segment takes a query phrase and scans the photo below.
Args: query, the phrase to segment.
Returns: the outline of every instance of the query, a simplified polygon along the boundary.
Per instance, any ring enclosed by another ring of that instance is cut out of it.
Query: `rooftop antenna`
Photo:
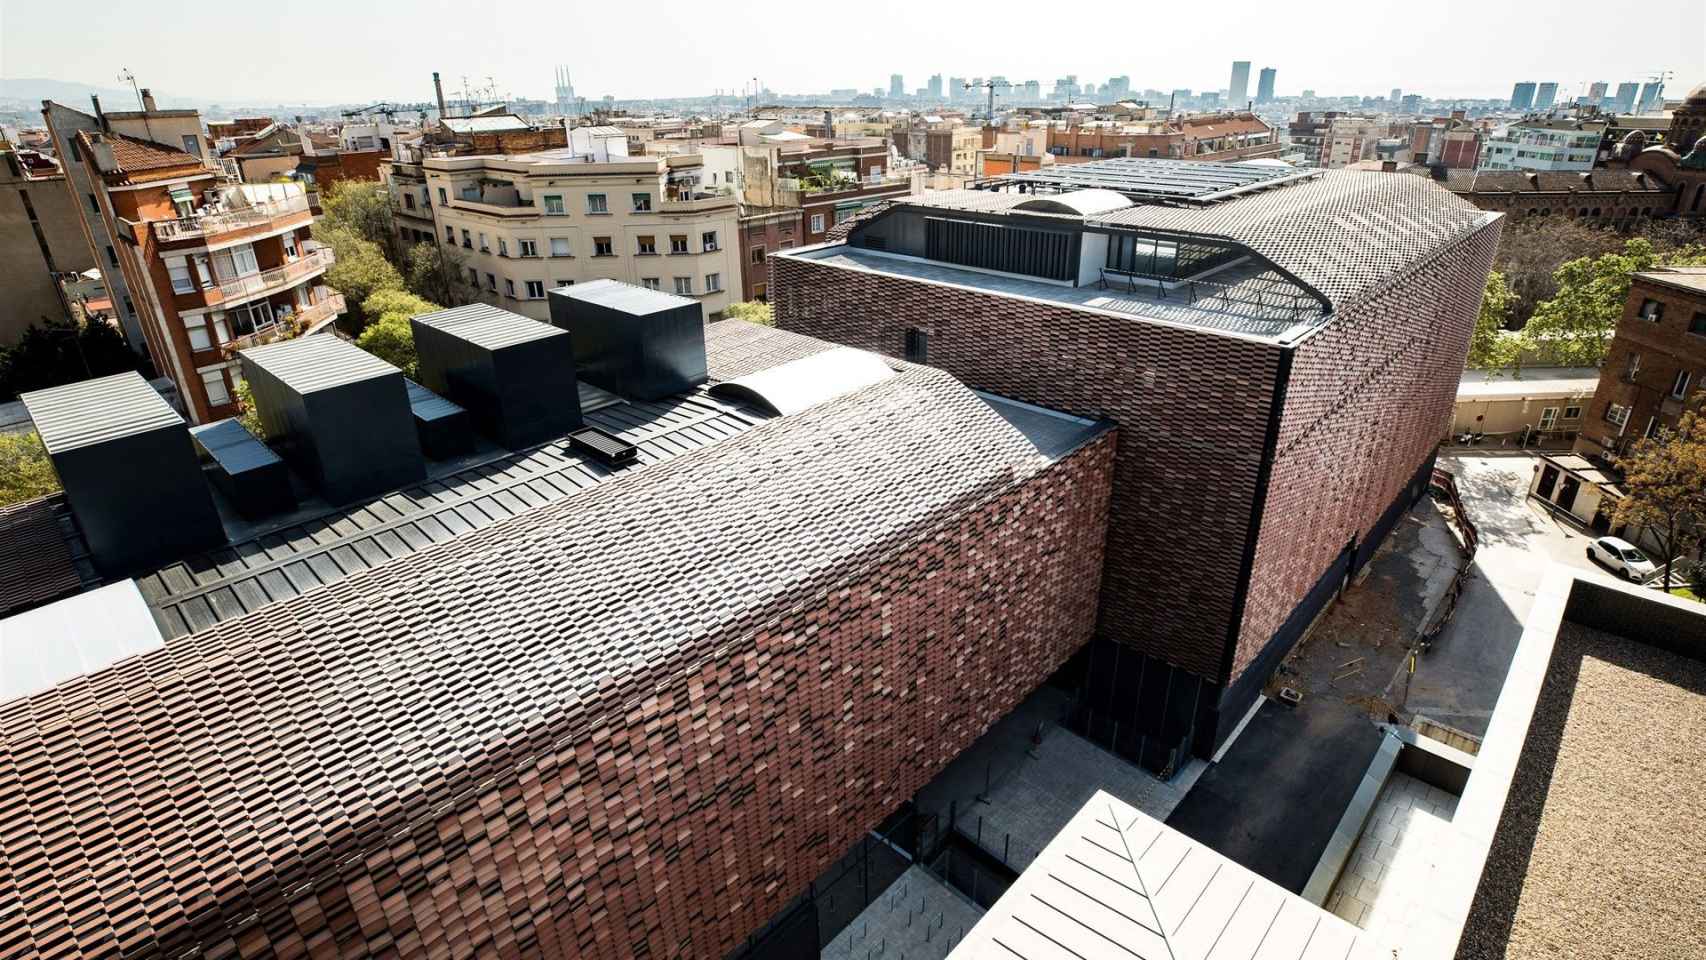
[[[126,68],[122,68],[117,77],[120,82],[127,82],[131,84],[134,93],[138,101],[140,110],[146,111],[146,106],[142,97],[133,72]]]

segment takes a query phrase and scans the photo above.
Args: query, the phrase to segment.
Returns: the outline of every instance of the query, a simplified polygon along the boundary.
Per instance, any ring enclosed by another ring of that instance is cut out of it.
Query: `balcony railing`
[[[244,208],[226,211],[204,213],[181,219],[154,221],[153,225],[157,241],[165,242],[192,239],[263,225],[283,217],[311,212],[308,198],[304,195],[262,202]]]
[[[307,276],[324,270],[333,264],[334,258],[330,248],[323,248],[307,252],[296,261],[261,272],[220,282],[217,286],[222,301],[227,302],[244,299],[271,292],[289,285]]]
[[[241,350],[297,336],[307,332],[322,322],[335,317],[345,312],[346,304],[343,294],[334,294],[295,315],[280,318],[274,322],[227,342],[221,348],[227,356],[233,356]]]

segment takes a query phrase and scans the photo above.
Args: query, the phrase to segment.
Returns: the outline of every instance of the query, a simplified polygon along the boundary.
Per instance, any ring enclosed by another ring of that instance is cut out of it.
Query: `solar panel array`
[[[1173,201],[1200,204],[1213,202],[1243,193],[1305,180],[1320,175],[1321,171],[1254,163],[1218,163],[1152,158],[1123,157],[1098,160],[1077,164],[1054,164],[1047,169],[1004,175],[985,186],[1005,187],[1023,185],[1031,192],[1060,192],[1085,189],[1110,190],[1137,201]]]

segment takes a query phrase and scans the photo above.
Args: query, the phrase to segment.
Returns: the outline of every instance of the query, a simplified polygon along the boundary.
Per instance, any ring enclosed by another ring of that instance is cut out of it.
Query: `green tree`
[[[237,378],[235,389],[235,396],[239,411],[238,420],[255,437],[263,439],[267,436],[256,407],[252,389],[245,379]]]
[[[1515,337],[1507,332],[1516,298],[1507,283],[1504,274],[1495,270],[1488,274],[1480,310],[1470,341],[1467,366],[1476,369],[1495,370],[1516,364],[1519,360],[1520,351]]]
[[[402,370],[406,376],[412,378],[416,375],[417,359],[411,326],[407,318],[397,314],[385,314],[370,322],[355,341],[359,347]]]
[[[472,302],[477,292],[467,279],[467,269],[464,262],[451,246],[432,243],[419,243],[410,248],[402,265],[408,290],[421,298],[450,307],[461,306]]]
[[[1664,554],[1664,589],[1668,592],[1672,586],[1672,561],[1688,544],[1699,548],[1706,539],[1706,416],[1701,412],[1706,405],[1706,390],[1694,397],[1693,407],[1683,413],[1676,430],[1662,430],[1657,437],[1639,439],[1617,463],[1624,473],[1625,496],[1616,509],[1615,522],[1644,527]]]
[[[1564,263],[1556,272],[1557,293],[1539,305],[1523,330],[1521,345],[1546,361],[1564,366],[1596,366],[1602,361],[1628,297],[1633,274],[1661,265],[1706,263],[1706,249],[1694,246],[1681,247],[1661,256],[1646,238],[1627,239],[1622,250],[1592,258],[1579,258]]]
[[[0,505],[11,504],[47,495],[60,489],[60,483],[39,435],[32,431],[24,434],[0,433]]]
[[[760,301],[746,301],[732,304],[724,310],[725,318],[745,321],[765,326],[774,326],[773,308],[769,303]]]
[[[361,237],[358,233],[345,227],[321,227],[314,236],[332,248],[336,260],[326,273],[327,283],[345,295],[356,329],[367,319],[361,305],[375,292],[387,290],[403,291],[405,285],[402,276],[389,260],[380,246]]]
[[[403,289],[386,289],[375,292],[362,302],[361,307],[364,314],[376,320],[385,315],[394,314],[401,315],[405,320],[410,317],[445,309],[438,304]]]
[[[345,180],[332,183],[321,192],[322,227],[347,229],[369,242],[386,249],[394,239],[391,215],[391,200],[387,188],[379,180]]]
[[[137,369],[140,360],[130,349],[117,329],[104,321],[78,322],[67,319],[44,319],[42,323],[30,325],[14,346],[0,348],[0,400],[13,400],[20,393]]]

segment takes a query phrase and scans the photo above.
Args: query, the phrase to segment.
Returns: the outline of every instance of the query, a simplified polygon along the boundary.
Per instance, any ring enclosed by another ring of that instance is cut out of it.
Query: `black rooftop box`
[[[244,350],[239,353],[245,379],[249,383],[267,439],[299,470],[314,481],[328,501],[341,504],[423,480],[425,471],[403,376],[397,368],[331,334],[318,334]]]
[[[223,527],[203,477],[185,420],[139,375],[132,372],[26,393],[20,396],[40,435],[99,570],[107,576],[126,576],[225,542]]]
[[[467,409],[480,430],[503,445],[515,450],[559,437],[582,425],[570,332],[487,304],[472,304],[411,318],[421,384]]]
[[[473,425],[466,410],[413,381],[405,379],[411,408],[421,449],[429,459],[442,460],[470,453],[474,450]]]
[[[288,468],[283,460],[235,419],[226,419],[191,428],[190,432],[196,446],[210,464],[209,473],[214,484],[243,517],[254,519],[292,510],[297,505]]]
[[[702,306],[695,300],[610,280],[599,280],[549,291],[551,322],[572,332],[578,374],[587,381],[631,399],[654,400],[686,391],[707,381],[707,370]]]

